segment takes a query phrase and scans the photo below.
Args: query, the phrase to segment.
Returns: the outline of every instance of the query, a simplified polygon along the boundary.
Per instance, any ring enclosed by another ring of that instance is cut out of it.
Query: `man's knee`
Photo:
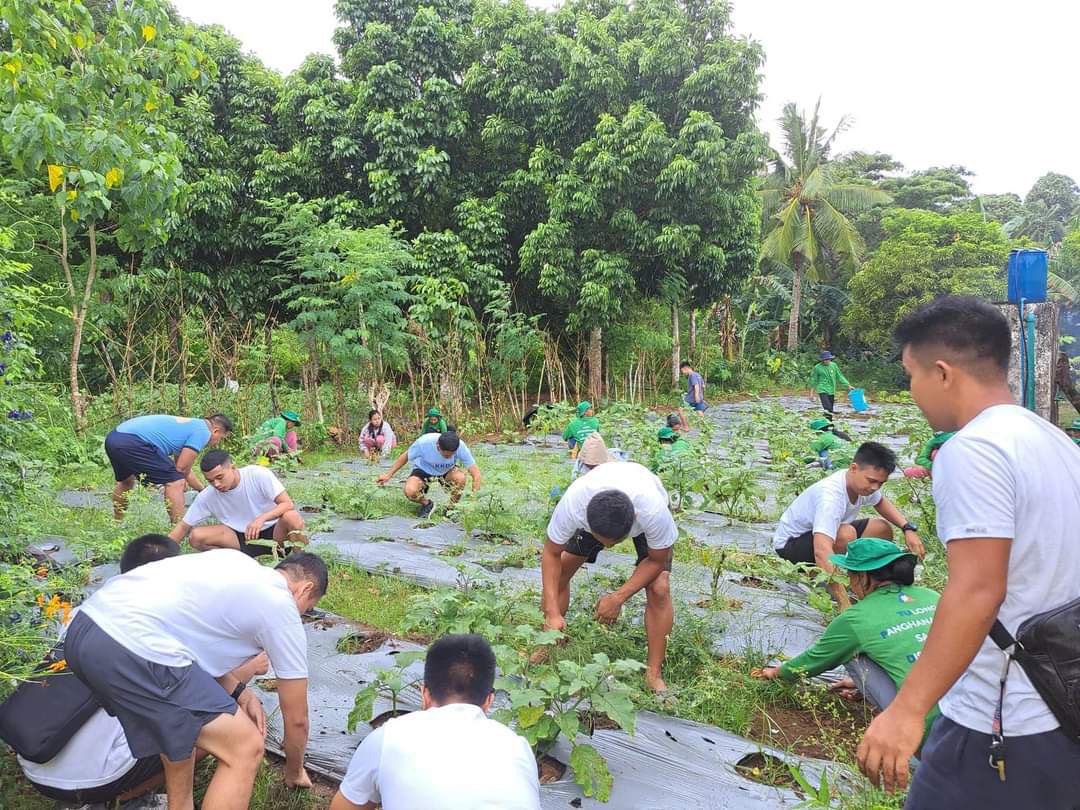
[[[459,490],[463,488],[465,484],[465,474],[459,469],[455,468],[446,475],[446,479],[452,489]]]
[[[864,537],[873,537],[890,540],[894,539],[894,534],[892,525],[883,519],[877,518],[871,518],[868,523],[866,529],[863,534]]]
[[[416,477],[411,477],[406,480],[404,487],[404,493],[406,497],[412,500],[415,500],[422,494],[424,485],[422,480]]]
[[[303,518],[297,510],[293,509],[284,513],[279,520],[282,524],[290,530],[302,530],[305,526]]]
[[[663,572],[646,587],[647,598],[661,602],[670,601],[670,575],[667,571]]]

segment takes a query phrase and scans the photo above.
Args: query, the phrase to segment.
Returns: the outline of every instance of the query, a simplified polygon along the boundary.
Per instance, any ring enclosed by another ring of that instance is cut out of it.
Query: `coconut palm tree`
[[[785,155],[774,154],[774,167],[759,192],[763,207],[763,228],[765,235],[760,255],[791,268],[794,273],[788,334],[788,351],[797,349],[803,277],[819,278],[826,261],[830,259],[845,269],[856,270],[866,249],[858,232],[846,214],[859,213],[892,201],[888,194],[869,185],[835,182],[827,160],[835,137],[847,127],[847,119],[843,117],[831,134],[819,124],[820,98],[809,123],[793,102],[786,104],[779,122],[785,140]]]

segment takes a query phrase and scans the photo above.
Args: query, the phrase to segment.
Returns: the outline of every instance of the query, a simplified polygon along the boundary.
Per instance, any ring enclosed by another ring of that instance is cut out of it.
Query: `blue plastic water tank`
[[[1047,285],[1047,251],[1035,249],[1015,249],[1010,252],[1007,269],[1008,301],[1017,305],[1023,299],[1027,304],[1046,301]]]

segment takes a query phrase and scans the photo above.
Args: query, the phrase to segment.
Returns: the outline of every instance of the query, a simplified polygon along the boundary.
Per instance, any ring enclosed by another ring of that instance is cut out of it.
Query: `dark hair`
[[[368,413],[367,417],[369,422],[373,416],[380,413],[378,409],[371,409]]]
[[[900,585],[909,586],[913,584],[917,559],[914,555],[905,555],[894,560],[883,567],[866,572],[872,580],[879,582],[894,582]]]
[[[677,413],[672,413],[668,415],[666,420],[666,424],[670,427],[674,428],[682,425],[682,420],[681,416]]]
[[[858,467],[871,467],[884,470],[890,475],[895,471],[897,464],[895,453],[885,446],[877,442],[869,441],[860,445],[854,454],[853,461]]]
[[[635,518],[635,510],[631,499],[621,491],[611,489],[598,492],[589,502],[586,511],[586,520],[592,533],[608,540],[621,540],[627,536]]]
[[[221,428],[224,432],[229,433],[233,432],[233,423],[229,417],[221,413],[215,413],[208,417],[207,420]]]
[[[672,444],[677,441],[677,437],[674,436],[667,438],[658,437],[658,442],[661,444]]]
[[[689,361],[685,360],[682,360],[680,364],[680,370],[684,368],[690,368],[692,367]]]
[[[907,347],[918,349],[931,346],[943,348],[959,357],[961,363],[968,366],[989,364],[998,373],[1007,371],[1011,352],[1011,331],[1005,316],[995,307],[974,297],[948,296],[939,298],[922,306],[902,319],[894,331],[894,341],[901,350]]]
[[[294,552],[288,556],[277,565],[275,569],[285,571],[291,578],[305,579],[314,583],[320,598],[327,593],[328,585],[328,571],[325,562],[318,556],[309,552]]]
[[[145,564],[166,558],[178,556],[181,551],[179,544],[168,536],[155,533],[149,533],[136,538],[129,542],[123,551],[120,561],[120,570],[122,574],[126,573]]]
[[[204,474],[221,465],[229,465],[233,463],[233,459],[227,451],[220,449],[215,449],[207,452],[203,455],[200,461],[200,469]]]
[[[490,644],[481,635],[446,635],[436,641],[427,651],[424,670],[424,686],[439,705],[456,700],[482,706],[492,692],[495,678],[496,660]]]
[[[460,439],[455,430],[447,428],[447,431],[440,434],[437,440],[437,444],[440,450],[451,452],[457,451],[460,445]]]

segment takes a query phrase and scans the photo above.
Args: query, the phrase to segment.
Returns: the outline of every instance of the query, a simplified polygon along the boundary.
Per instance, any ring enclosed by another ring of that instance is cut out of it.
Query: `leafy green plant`
[[[833,790],[829,783],[827,769],[823,769],[820,784],[815,788],[807,777],[797,765],[788,762],[788,770],[806,797],[804,801],[797,806],[801,808],[833,808]]]
[[[347,724],[347,732],[352,733],[360,722],[367,722],[371,720],[375,701],[382,696],[391,703],[391,716],[397,713],[401,693],[410,688],[415,687],[422,682],[422,677],[412,677],[406,671],[413,663],[424,659],[425,651],[419,651],[398,653],[395,657],[393,668],[376,671],[371,681],[356,694],[353,708],[348,715]]]

